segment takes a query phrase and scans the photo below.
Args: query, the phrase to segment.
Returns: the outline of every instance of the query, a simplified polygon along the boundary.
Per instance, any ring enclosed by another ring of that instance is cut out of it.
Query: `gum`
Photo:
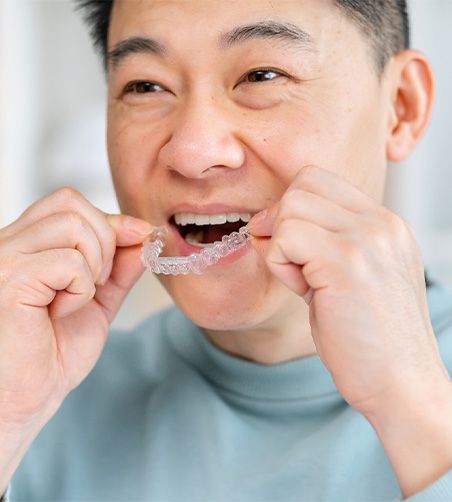
[[[234,252],[244,246],[251,236],[246,227],[240,228],[238,232],[234,232],[223,237],[221,241],[217,241],[205,247],[198,253],[194,253],[188,256],[168,257],[161,257],[160,255],[164,248],[168,231],[165,227],[157,227],[144,243],[141,252],[141,260],[144,266],[149,270],[157,274],[172,275],[202,274],[206,268],[215,264],[222,258]]]

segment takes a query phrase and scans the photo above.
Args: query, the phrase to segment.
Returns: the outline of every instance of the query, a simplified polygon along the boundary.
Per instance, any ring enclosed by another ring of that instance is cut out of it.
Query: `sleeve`
[[[424,490],[404,500],[403,502],[452,502],[452,469],[444,475]]]
[[[5,493],[0,498],[0,502],[10,502],[10,500],[11,484],[9,484]]]

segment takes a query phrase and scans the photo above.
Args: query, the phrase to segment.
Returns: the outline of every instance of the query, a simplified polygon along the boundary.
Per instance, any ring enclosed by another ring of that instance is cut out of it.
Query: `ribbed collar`
[[[206,378],[217,386],[221,388],[242,396],[256,399],[279,400],[313,399],[327,397],[336,397],[341,399],[329,372],[323,364],[318,356],[312,356],[283,363],[271,365],[263,365],[235,357],[221,350],[208,339],[203,332],[179,311],[174,308],[168,319],[167,333],[173,346],[178,353],[182,357],[193,366]]]
[[[172,345],[182,358],[194,367],[207,379],[219,387],[241,396],[255,399],[278,400],[325,400],[331,402],[342,399],[329,372],[318,356],[312,356],[274,365],[263,365],[235,357],[223,351],[212,343],[201,329],[174,307],[168,318],[167,332]],[[444,315],[445,305],[443,288],[437,282],[427,289],[427,296],[433,327],[438,327]],[[450,305],[446,310],[450,313]]]

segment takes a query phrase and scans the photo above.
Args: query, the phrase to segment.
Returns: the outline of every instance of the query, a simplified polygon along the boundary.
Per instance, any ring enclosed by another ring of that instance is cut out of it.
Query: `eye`
[[[243,80],[250,83],[257,83],[270,81],[274,80],[279,77],[283,77],[286,76],[282,73],[272,69],[258,69],[250,71],[246,74]]]
[[[131,93],[142,94],[160,92],[166,90],[162,86],[156,83],[148,81],[134,81],[127,84],[124,90],[124,93]]]

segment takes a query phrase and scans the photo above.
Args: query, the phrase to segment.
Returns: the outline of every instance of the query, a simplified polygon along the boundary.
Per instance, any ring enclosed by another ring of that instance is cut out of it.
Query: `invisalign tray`
[[[223,257],[228,255],[244,246],[251,237],[246,227],[240,228],[238,232],[233,232],[223,237],[221,241],[217,241],[204,247],[199,253],[194,253],[188,256],[172,257],[159,257],[165,245],[166,236],[168,232],[165,227],[157,227],[146,240],[143,245],[141,252],[141,259],[144,266],[151,271],[157,274],[172,275],[185,275],[190,273],[201,274],[208,267],[215,264]]]

